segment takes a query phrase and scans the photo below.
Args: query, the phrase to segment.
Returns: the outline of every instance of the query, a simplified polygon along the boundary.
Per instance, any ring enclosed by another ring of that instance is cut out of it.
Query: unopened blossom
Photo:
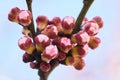
[[[66,56],[66,53],[63,52],[59,52],[58,59],[60,61],[61,61],[65,60]]]
[[[28,10],[21,10],[17,16],[18,20],[19,23],[24,26],[29,26],[31,23],[32,17],[32,13]]]
[[[91,36],[92,36],[96,35],[99,31],[99,28],[100,30],[98,23],[97,25],[96,21],[92,20],[90,21],[88,21],[83,27],[86,32]]]
[[[102,18],[100,16],[96,16],[92,19],[96,21],[99,26],[99,28],[102,28],[104,23],[103,22]]]
[[[84,25],[88,20],[89,19],[85,17],[82,22],[82,25]]]
[[[71,40],[75,43],[79,44],[80,45],[84,45],[88,43],[90,39],[90,37],[86,31],[82,30],[77,33],[72,35]]]
[[[40,34],[35,37],[36,47],[38,51],[43,51],[46,46],[50,45],[50,41],[49,37],[43,34]]]
[[[65,60],[66,65],[73,65],[75,60],[74,61],[74,57],[70,56],[68,56]]]
[[[39,67],[42,71],[46,72],[50,71],[51,67],[51,65],[50,64],[45,62],[41,62],[40,65],[40,67]]]
[[[58,56],[58,50],[56,45],[50,45],[48,46],[44,49],[44,50],[42,54],[42,60],[46,62],[48,62],[52,60],[53,59],[57,58]]]
[[[41,33],[46,35],[50,38],[54,38],[58,35],[58,31],[56,26],[52,25],[48,25]]]
[[[82,70],[84,68],[85,64],[84,60],[80,57],[74,57],[74,64],[73,65],[76,70]]]
[[[26,36],[29,36],[31,33],[29,29],[25,28],[22,29],[22,34]]]
[[[26,51],[23,55],[23,62],[25,63],[30,62],[35,60],[34,56],[32,56],[32,55],[27,53]]]
[[[46,16],[40,15],[42,16],[38,16],[36,19],[37,27],[39,31],[40,29],[40,31],[44,29],[47,25],[49,20],[48,19]]]
[[[32,69],[36,69],[37,67],[37,63],[33,62],[30,62],[30,66]]]
[[[58,46],[62,52],[68,53],[73,47],[74,46],[72,42],[69,38],[65,37],[61,37],[59,41],[59,45]]]
[[[51,40],[53,45],[59,46],[59,43],[60,37],[56,37],[58,38],[55,38]]]
[[[100,38],[99,37],[95,37],[93,35],[90,39],[89,43],[88,44],[91,49],[96,49],[99,45],[101,42]]]
[[[51,21],[57,28],[58,32],[61,32],[62,30],[62,26],[60,17],[54,17]]]
[[[21,49],[25,51],[29,54],[33,54],[32,53],[35,49],[35,47],[30,37],[26,36],[22,37],[18,40],[18,45]]]
[[[8,15],[8,19],[13,22],[17,22],[18,24],[17,15],[19,14],[20,10],[18,7],[15,7],[11,9]]]
[[[72,48],[71,53],[73,57],[79,56],[80,57],[85,57],[87,55],[88,51],[88,45],[87,44],[85,45],[78,45]]]
[[[62,23],[63,32],[66,34],[71,34],[71,32],[72,32],[75,25],[75,21],[74,17],[70,16],[67,16],[63,18]]]

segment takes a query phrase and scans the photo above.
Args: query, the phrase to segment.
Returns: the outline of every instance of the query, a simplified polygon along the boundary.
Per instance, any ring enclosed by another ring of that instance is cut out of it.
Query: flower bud
[[[34,56],[32,56],[32,55],[27,53],[26,51],[23,55],[23,62],[25,63],[30,62],[35,60]]]
[[[33,62],[30,62],[30,66],[32,69],[36,69],[37,67],[37,63]]]
[[[90,37],[87,33],[86,31],[82,30],[77,33],[72,35],[71,40],[75,43],[79,44],[80,45],[84,45],[88,43],[90,38]]]
[[[75,59],[74,64],[75,65],[73,65],[76,70],[82,70],[84,68],[85,64],[84,60],[80,57],[74,57],[74,61]]]
[[[59,52],[59,56],[58,57],[59,61],[61,61],[65,60],[66,56],[67,55],[63,52]]]
[[[45,72],[46,72],[50,71],[51,67],[51,65],[50,64],[45,62],[41,62],[40,65],[40,69]]]
[[[79,56],[80,57],[85,57],[88,52],[88,45],[87,44],[85,45],[81,45],[83,46],[78,45],[72,48],[71,53],[73,57]]]
[[[21,49],[25,51],[29,54],[33,54],[32,53],[35,49],[35,47],[30,37],[26,36],[22,37],[18,40],[18,45]]]
[[[58,37],[51,40],[53,45],[54,45],[58,46],[59,44],[59,38]]]
[[[88,20],[89,19],[85,17],[82,22],[82,25],[84,25]]]
[[[102,28],[104,23],[103,22],[102,18],[100,16],[96,16],[92,19],[96,21],[99,26],[99,28]]]
[[[62,25],[63,31],[65,34],[71,34],[71,32],[72,32],[75,25],[75,19],[74,18],[70,16],[66,16],[62,21]]]
[[[18,22],[22,25],[25,26],[29,26],[31,24],[32,14],[29,10],[21,10],[18,15],[17,18],[18,18]]]
[[[63,38],[60,38],[58,47],[59,47],[61,51],[67,53],[73,48],[73,44],[70,39],[66,37],[61,37]]]
[[[61,20],[59,17],[55,17],[52,19],[52,23],[57,27],[58,32],[61,32],[62,31],[62,27]]]
[[[54,38],[58,35],[58,31],[56,26],[52,25],[48,25],[41,33],[46,35],[50,38]]]
[[[30,30],[26,29],[28,28],[23,28],[22,30],[22,34],[26,36],[29,36],[31,34]]]
[[[10,21],[18,23],[17,16],[20,11],[21,10],[17,7],[15,7],[11,9],[8,15],[8,18]]]
[[[96,49],[99,45],[101,41],[100,38],[92,36],[90,39],[89,44],[88,42],[88,46],[92,49]]]
[[[40,34],[35,37],[36,47],[38,51],[43,51],[46,46],[50,45],[50,39],[48,38],[49,37],[43,34]]]
[[[45,16],[38,16],[36,19],[37,26],[38,30],[42,31],[40,30],[42,30],[47,26],[48,22],[48,18]]]
[[[99,31],[99,25],[95,22],[97,21],[91,20],[93,21],[88,21],[83,27],[86,32],[91,36],[92,36],[96,35]]]
[[[66,58],[65,61],[66,65],[73,65],[74,63],[74,57],[70,56]]]
[[[48,62],[52,60],[53,59],[57,58],[58,56],[58,50],[56,45],[50,45],[48,46],[44,49],[44,50],[42,54],[42,60],[46,62]]]

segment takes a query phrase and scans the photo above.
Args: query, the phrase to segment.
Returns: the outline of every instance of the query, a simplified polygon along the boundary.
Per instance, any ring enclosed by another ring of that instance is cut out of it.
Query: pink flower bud
[[[23,55],[23,62],[25,63],[30,62],[35,60],[34,56],[32,56],[32,55],[27,53],[26,51]]]
[[[66,56],[66,53],[60,52],[59,51],[59,56],[58,57],[59,61],[61,61],[65,60]]]
[[[29,36],[31,34],[30,30],[26,29],[28,28],[23,28],[22,30],[22,34],[26,36]]]
[[[37,64],[34,62],[30,62],[30,66],[32,69],[36,69],[37,68]]]
[[[71,40],[75,43],[76,43],[80,45],[84,45],[88,43],[90,39],[90,37],[87,33],[86,31],[82,30],[77,33],[72,35]]]
[[[54,45],[58,46],[59,44],[59,38],[57,38],[59,37],[55,38],[52,40],[51,40],[53,45]]]
[[[18,18],[18,22],[22,25],[25,26],[29,26],[31,24],[32,14],[29,10],[21,10],[18,15],[17,18]]]
[[[73,57],[77,57],[77,56],[81,57],[85,57],[87,55],[88,51],[88,45],[87,44],[85,45],[81,45],[83,46],[78,45],[72,48],[71,53]]]
[[[88,20],[89,19],[85,17],[82,22],[82,25],[84,25]]]
[[[62,20],[62,24],[63,32],[66,34],[71,34],[72,31],[75,25],[75,21],[74,17],[68,16],[67,16]]]
[[[45,16],[39,16],[36,18],[37,28],[41,31],[42,30],[47,26],[48,22],[48,18]]]
[[[42,54],[42,60],[46,62],[48,62],[52,60],[53,59],[57,58],[58,56],[58,50],[56,45],[50,45],[48,46],[44,49],[44,50]]]
[[[83,27],[86,32],[91,36],[92,36],[96,35],[99,31],[99,25],[95,22],[97,21],[91,20],[93,21],[88,21]]]
[[[28,54],[32,54],[32,53],[35,49],[34,45],[30,37],[26,36],[23,37],[18,40],[18,45],[21,49],[26,51]]]
[[[45,72],[46,72],[50,71],[51,67],[51,65],[50,64],[45,62],[41,62],[40,65],[40,69]]]
[[[61,32],[62,30],[62,26],[60,17],[55,17],[52,19],[52,23],[57,27],[58,32]]]
[[[101,41],[100,38],[92,36],[90,39],[90,40],[88,44],[91,49],[96,49],[99,45]]]
[[[41,33],[46,35],[50,38],[55,38],[57,36],[58,32],[57,27],[53,25],[48,25]]]
[[[11,9],[8,15],[8,18],[10,21],[18,23],[17,16],[20,11],[21,10],[17,7],[15,7]]]
[[[103,22],[102,18],[100,16],[96,16],[92,19],[96,21],[99,26],[99,28],[102,28],[104,23]]]
[[[66,58],[65,61],[66,65],[73,65],[74,63],[74,57],[70,56]]]
[[[68,53],[73,47],[73,44],[70,39],[66,37],[62,37],[59,41],[59,45],[58,46],[62,52]]]
[[[73,65],[76,70],[82,70],[84,68],[85,64],[84,60],[80,57],[74,57],[74,61],[75,59],[74,64],[75,65]]]
[[[43,51],[46,46],[50,45],[50,39],[48,38],[49,37],[43,34],[40,34],[35,37],[36,47],[38,51]]]

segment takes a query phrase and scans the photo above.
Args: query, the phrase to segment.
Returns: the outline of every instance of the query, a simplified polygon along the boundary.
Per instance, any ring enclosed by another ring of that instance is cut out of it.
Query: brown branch
[[[34,41],[34,37],[35,37],[35,29],[34,29],[34,22],[32,18],[32,21],[28,28],[31,31],[31,36],[33,38],[33,41]],[[30,10],[32,14],[32,0],[26,0],[26,4],[27,4],[28,10]],[[33,15],[33,14],[32,15]]]
[[[83,4],[84,4],[82,9],[77,19],[75,25],[75,29],[74,27],[72,34],[73,32],[73,34],[78,32],[78,30],[79,32],[82,26],[81,25],[84,18],[87,12],[94,0],[83,0]]]

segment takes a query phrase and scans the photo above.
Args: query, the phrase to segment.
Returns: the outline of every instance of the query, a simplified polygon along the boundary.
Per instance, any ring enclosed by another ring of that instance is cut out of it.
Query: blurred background
[[[100,31],[100,33],[96,36],[100,37],[102,42],[98,48],[94,50],[89,50],[89,51],[88,55],[84,58],[86,63],[86,65],[83,70],[79,71],[76,70],[72,67],[65,66],[61,65],[55,69],[49,77],[49,80],[120,80],[120,0],[95,0],[91,7],[90,8],[86,16],[89,20],[93,18],[95,16],[101,16],[104,21],[104,26]],[[7,17],[10,10],[12,8],[17,6],[21,9],[27,9],[26,3],[25,0],[1,0],[0,5],[0,80],[39,80],[39,78],[37,74],[37,70],[34,70],[29,67],[29,64],[26,64],[22,62],[22,56],[24,52],[25,51],[20,50],[17,43],[18,43],[18,39],[23,36],[21,32],[22,28],[21,26],[15,23],[10,22]],[[76,19],[82,7],[82,0],[33,0],[33,9],[34,21],[38,15],[45,15],[50,19],[54,17],[55,16],[59,16],[62,18],[66,16],[72,16]]]

